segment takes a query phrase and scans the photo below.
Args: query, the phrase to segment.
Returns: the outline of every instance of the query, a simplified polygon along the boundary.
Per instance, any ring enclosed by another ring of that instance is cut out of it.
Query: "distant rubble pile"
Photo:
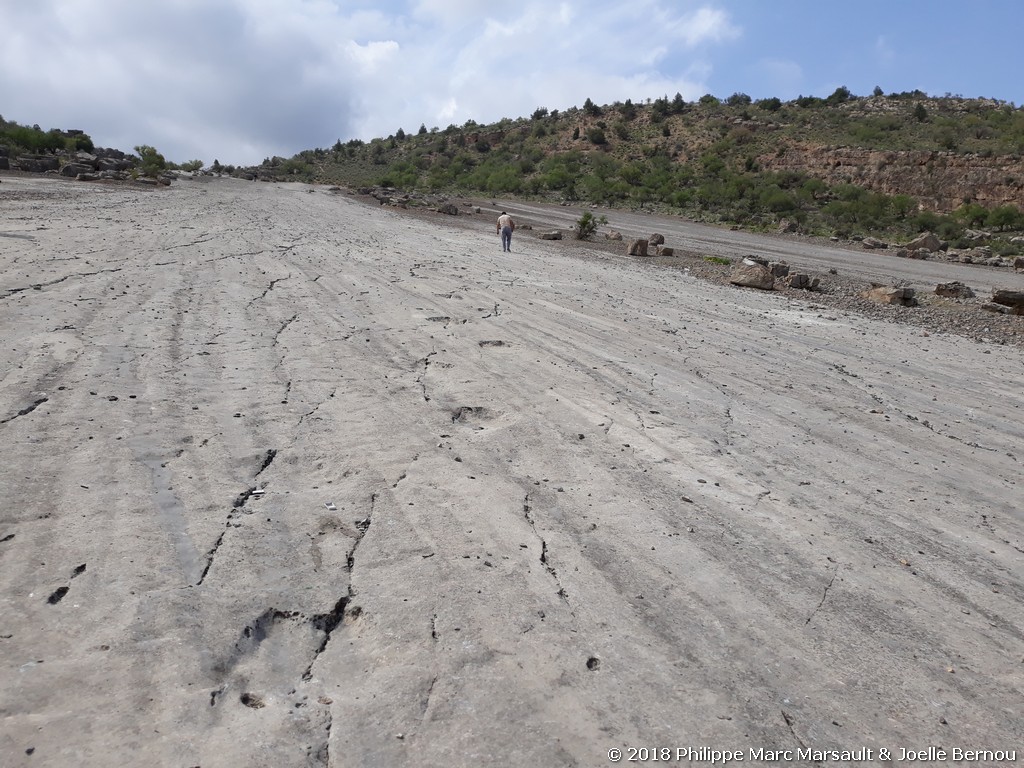
[[[14,170],[30,173],[57,175],[82,181],[114,180],[119,181],[133,180],[154,185],[169,185],[174,177],[168,172],[153,178],[138,176],[138,158],[116,149],[95,148],[90,152],[80,150],[72,152],[63,150],[50,154],[22,154],[11,157],[9,147],[0,146],[0,170]]]

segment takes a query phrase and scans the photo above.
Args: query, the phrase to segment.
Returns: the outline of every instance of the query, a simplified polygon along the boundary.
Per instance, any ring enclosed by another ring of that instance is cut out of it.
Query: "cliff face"
[[[988,207],[1009,204],[1024,208],[1024,160],[1017,156],[985,157],[941,151],[898,151],[862,149],[846,147],[835,148],[796,145],[790,147],[782,154],[764,154],[757,159],[763,169],[777,171],[798,171],[821,179],[829,184],[850,183],[889,195],[904,194],[914,197],[926,208],[942,212],[951,212],[966,202],[976,202]]]

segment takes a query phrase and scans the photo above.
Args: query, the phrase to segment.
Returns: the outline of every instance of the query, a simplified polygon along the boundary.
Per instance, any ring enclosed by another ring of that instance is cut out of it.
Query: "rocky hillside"
[[[784,103],[775,98],[753,101],[741,93],[722,100],[708,95],[690,104],[679,96],[638,104],[586,105],[561,112],[540,107],[530,117],[484,125],[474,123],[395,134],[366,143],[358,140],[303,152],[290,159],[269,158],[259,167],[242,171],[253,178],[302,179],[356,186],[377,184],[406,190],[467,192],[588,202],[592,204],[676,211],[697,219],[736,223],[755,228],[774,228],[783,219],[797,222],[804,231],[872,234],[945,228],[942,236],[955,240],[966,227],[1019,228],[1024,200],[1024,109],[990,99],[934,98],[918,92],[858,97],[841,88],[827,98],[803,97]]]

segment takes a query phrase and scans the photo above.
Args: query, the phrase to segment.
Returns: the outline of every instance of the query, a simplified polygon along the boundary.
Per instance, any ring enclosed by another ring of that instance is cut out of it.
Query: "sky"
[[[500,3],[485,0],[0,0],[0,116],[23,124],[87,131],[97,145],[130,151],[140,143],[156,147],[168,160],[245,165],[355,138],[366,141],[398,132],[530,116],[539,107],[564,110],[590,100],[600,105],[631,99],[634,103],[679,93],[689,102],[708,92],[722,98],[738,92],[757,98],[830,95],[839,85],[866,96],[878,85],[887,93],[918,90],[937,97],[948,93],[1024,104],[1023,2],[1017,0],[661,0],[528,0]]]

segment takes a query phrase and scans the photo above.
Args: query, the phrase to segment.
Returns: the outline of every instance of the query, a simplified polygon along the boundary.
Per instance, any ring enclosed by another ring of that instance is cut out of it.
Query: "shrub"
[[[134,148],[140,157],[139,170],[142,175],[150,177],[156,177],[159,173],[167,168],[167,164],[164,156],[151,146],[145,145],[139,145]]]
[[[592,127],[587,132],[587,137],[594,145],[602,145],[606,144],[606,137],[604,131],[599,127]]]
[[[737,92],[729,96],[726,100],[726,104],[730,106],[746,106],[752,103],[751,97],[745,93]]]
[[[1002,205],[995,208],[990,211],[986,220],[986,226],[1000,230],[1020,227],[1022,223],[1022,215],[1015,205]]]
[[[603,214],[595,218],[591,212],[587,211],[582,214],[573,227],[574,237],[579,240],[586,240],[591,238],[596,232],[598,227],[607,223],[607,219]]]
[[[771,98],[761,99],[754,104],[759,108],[769,112],[776,112],[781,108],[782,104],[781,100],[777,97],[769,97]]]

